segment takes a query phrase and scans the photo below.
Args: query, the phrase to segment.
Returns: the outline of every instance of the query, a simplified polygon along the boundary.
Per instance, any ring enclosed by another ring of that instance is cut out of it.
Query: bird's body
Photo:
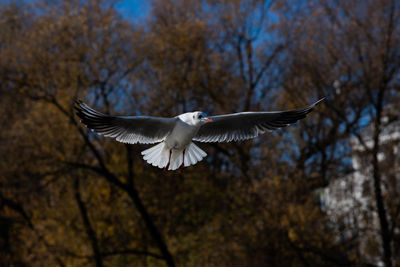
[[[80,102],[76,103],[77,114],[83,123],[93,130],[102,135],[114,138],[118,141],[126,143],[160,143],[142,152],[143,157],[149,164],[169,170],[173,170],[195,164],[203,159],[207,154],[191,141],[208,142],[238,141],[253,138],[269,130],[285,127],[305,117],[322,99],[307,107],[296,110],[268,112],[245,112],[208,117],[205,113],[198,111],[185,113],[172,118],[166,118],[146,116],[133,116],[119,117],[106,115],[95,110]]]
[[[191,113],[186,113],[176,117],[176,122],[172,132],[167,135],[164,141],[169,148],[174,149],[183,149],[189,144],[190,144],[193,138],[197,133],[201,125],[197,124],[193,124],[190,118]]]
[[[175,122],[171,132],[169,133],[161,143],[142,152],[143,157],[148,163],[161,168],[165,168],[167,170],[174,170],[181,167],[193,165],[204,158],[207,154],[192,142],[193,137],[196,135],[201,125],[193,121],[193,112],[180,115],[174,118]]]

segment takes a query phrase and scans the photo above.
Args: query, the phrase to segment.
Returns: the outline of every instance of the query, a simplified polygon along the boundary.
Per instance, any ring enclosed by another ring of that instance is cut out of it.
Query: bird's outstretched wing
[[[167,135],[171,132],[176,122],[176,118],[166,118],[146,116],[112,116],[104,114],[93,109],[80,101],[75,101],[75,108],[81,120],[87,127],[104,136],[114,138],[118,141],[131,144],[140,143],[149,144],[163,141]]]
[[[197,134],[192,140],[203,142],[219,142],[228,141],[226,142],[250,139],[255,137],[269,130],[276,130],[274,129],[285,127],[296,122],[301,119],[305,118],[308,113],[310,113],[317,104],[324,100],[324,98],[304,108],[294,110],[267,112],[245,112],[208,117],[213,121],[202,125]]]

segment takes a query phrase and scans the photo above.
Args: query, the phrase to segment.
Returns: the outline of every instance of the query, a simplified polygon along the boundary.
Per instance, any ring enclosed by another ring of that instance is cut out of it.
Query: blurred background
[[[193,0],[111,1],[91,0],[21,1],[0,2],[0,266],[400,266],[400,0],[325,0],[275,0],[253,1],[227,0]],[[117,115],[149,114],[156,116],[174,116],[187,111],[200,110],[212,115],[242,111],[281,110],[303,107],[322,97],[327,98],[310,116],[295,125],[245,142],[200,145],[209,155],[204,161],[181,172],[165,172],[146,163],[139,154],[147,145],[126,145],[90,132],[80,123],[73,110],[73,98],[79,98],[102,112]]]

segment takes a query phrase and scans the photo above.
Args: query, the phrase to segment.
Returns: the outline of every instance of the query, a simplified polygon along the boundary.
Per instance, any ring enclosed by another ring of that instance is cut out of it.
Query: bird
[[[141,152],[144,160],[151,165],[168,170],[174,170],[194,165],[208,155],[193,142],[227,142],[245,140],[254,138],[268,131],[279,129],[295,123],[304,118],[325,98],[323,98],[310,105],[299,109],[280,111],[243,112],[213,116],[209,116],[201,111],[187,112],[174,117],[132,116],[113,116],[102,113],[90,107],[80,100],[75,100],[75,106],[76,113],[82,123],[88,128],[103,136],[113,138],[122,143],[134,144],[138,143],[155,145]]]

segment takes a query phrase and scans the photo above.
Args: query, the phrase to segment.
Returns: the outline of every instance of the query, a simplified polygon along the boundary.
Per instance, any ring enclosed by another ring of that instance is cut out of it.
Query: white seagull
[[[143,159],[154,166],[168,170],[172,170],[193,165],[202,160],[207,154],[191,141],[208,142],[225,142],[244,140],[254,138],[263,133],[290,125],[306,117],[323,98],[308,106],[300,109],[283,111],[261,112],[244,112],[214,116],[208,116],[201,111],[189,112],[170,118],[146,116],[110,116],[95,110],[80,101],[76,101],[75,109],[82,122],[89,128],[102,135],[114,138],[120,142],[132,144],[138,143],[147,144],[160,143],[142,152]]]

